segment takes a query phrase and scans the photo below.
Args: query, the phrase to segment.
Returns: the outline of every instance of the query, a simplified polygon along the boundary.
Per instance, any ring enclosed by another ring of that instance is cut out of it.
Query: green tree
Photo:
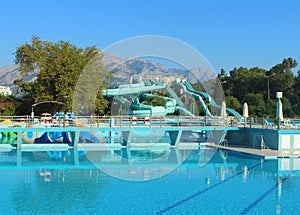
[[[292,107],[294,111],[294,113],[298,114],[299,116],[300,112],[300,69],[297,73],[297,75],[294,80],[295,81],[294,84],[293,91],[294,93],[290,99],[291,103],[292,103]]]
[[[226,106],[235,110],[239,112],[241,112],[242,108],[241,104],[238,100],[238,99],[232,96],[227,96],[225,102],[226,102]]]
[[[12,116],[16,115],[18,107],[19,107],[19,101],[17,99],[10,96],[5,96],[0,94],[0,115],[3,116]]]
[[[225,70],[223,69],[221,69],[220,73],[218,75],[218,79],[219,79],[223,89],[225,97],[226,96],[232,95],[232,85],[230,76],[227,75]]]
[[[234,68],[231,72],[230,70],[230,79],[226,82],[230,82],[228,84],[231,88],[231,95],[235,97],[242,103],[247,102],[246,100],[245,102],[245,94],[248,93],[262,93],[262,94],[266,92],[265,83],[265,75],[267,72],[266,70],[256,67],[249,69],[242,67],[238,68]]]
[[[99,50],[95,47],[89,47],[84,49],[76,47],[68,42],[62,41],[55,43],[43,41],[38,37],[32,37],[31,44],[26,43],[17,48],[15,55],[15,63],[18,64],[23,78],[15,81],[15,83],[20,91],[28,96],[32,97],[32,102],[36,103],[37,102],[53,100],[64,103],[63,111],[71,111],[75,87],[82,72],[86,66],[96,55],[100,55]],[[97,100],[95,105],[97,113],[102,113],[108,102],[103,98],[101,89],[97,94]],[[24,76],[34,72],[34,70],[38,70],[37,79],[36,81],[30,84],[24,82]],[[104,86],[101,82],[97,83],[93,82],[100,87]],[[85,91],[84,95],[89,98],[89,93]],[[96,75],[88,78],[93,79]],[[97,67],[103,69],[102,65]],[[94,79],[98,82],[99,78]]]
[[[293,112],[292,106],[288,98],[284,97],[282,99],[283,111],[284,117],[292,117],[294,114],[294,110]]]
[[[143,103],[146,105],[157,106],[163,106],[163,108],[166,104],[166,102],[164,98],[160,96],[156,95],[152,95],[154,96],[150,96],[145,99]]]
[[[100,115],[104,113],[108,105],[108,101],[104,97],[102,94],[102,90],[110,79],[110,75],[111,73],[104,68],[102,62],[102,55],[97,54],[87,63],[85,67],[81,73],[76,85],[75,92],[73,99],[73,108],[76,113],[82,114],[82,107],[84,113],[89,115],[94,114]]]
[[[264,99],[262,94],[256,93],[258,94],[251,93],[249,93],[245,95],[245,100],[247,101],[249,108],[249,112],[250,112],[252,116],[263,116],[265,115],[266,107]]]
[[[282,63],[276,65],[269,70],[268,75],[275,74],[272,78],[272,82],[270,85],[270,94],[271,98],[275,98],[275,92],[279,91],[284,92],[285,97],[289,98],[294,95],[293,94],[294,80],[294,76],[292,70],[294,68],[298,65],[297,61],[291,58],[287,58],[282,61]]]
[[[294,115],[300,114],[300,84],[299,71],[297,76],[294,76],[292,69],[298,65],[297,61],[291,58],[285,58],[281,63],[274,66],[271,69],[267,70],[256,67],[248,69],[244,67],[234,68],[229,72],[229,77],[223,68],[218,76],[224,90],[226,97],[232,96],[238,99],[241,104],[247,102],[250,106],[251,102],[247,100],[250,99],[254,102],[256,101],[251,97],[245,95],[249,94],[255,94],[259,98],[263,97],[265,101],[265,115],[273,117],[276,112],[276,103],[275,92],[282,91],[284,95],[283,103],[284,107],[285,115],[291,117]],[[262,104],[258,103],[258,107],[253,107],[254,113],[255,114],[259,115],[259,113],[263,114],[260,109]],[[252,105],[257,105],[255,102]]]
[[[264,116],[268,118],[273,118],[274,120],[276,116],[277,102],[275,99],[268,99],[265,103],[265,114]]]

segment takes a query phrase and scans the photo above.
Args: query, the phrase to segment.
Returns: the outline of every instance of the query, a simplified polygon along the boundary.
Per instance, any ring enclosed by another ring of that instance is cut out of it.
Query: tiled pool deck
[[[231,146],[213,145],[209,145],[209,147],[214,147],[228,150],[235,151],[243,153],[261,156],[266,158],[270,158],[287,157],[300,157],[300,150],[281,150],[263,149],[256,149],[247,147],[237,146]]]

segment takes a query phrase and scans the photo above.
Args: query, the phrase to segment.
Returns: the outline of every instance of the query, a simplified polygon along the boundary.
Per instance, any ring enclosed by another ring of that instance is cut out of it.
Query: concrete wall
[[[264,146],[267,148],[277,150],[300,150],[300,130],[278,130],[270,129],[248,128],[241,128],[237,131],[228,131],[226,138],[228,141],[229,145],[234,146],[243,146],[260,149]]]
[[[247,131],[249,134],[249,142],[252,147],[260,149],[264,147],[267,148],[276,150],[280,149],[278,147],[278,137],[277,130],[269,129],[262,129],[251,128],[247,129]]]
[[[268,148],[278,150],[278,137],[277,130],[266,129],[248,128],[241,128],[237,131],[228,131],[226,138],[228,141],[229,145],[234,146],[244,146],[248,147],[261,149],[263,144]]]
[[[227,140],[229,145],[234,146],[245,146],[250,147],[250,145],[248,139],[248,132],[244,130],[239,130],[237,131],[228,131],[226,137],[225,137]]]

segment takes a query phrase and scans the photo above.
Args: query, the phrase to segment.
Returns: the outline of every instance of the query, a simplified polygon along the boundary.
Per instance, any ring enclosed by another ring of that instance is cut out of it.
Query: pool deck
[[[209,145],[209,147],[213,147],[218,148],[229,150],[247,154],[261,156],[265,158],[266,159],[270,159],[274,158],[274,159],[278,158],[287,157],[300,157],[300,150],[281,150],[263,149],[256,149],[247,147],[239,146],[231,146],[213,145]]]

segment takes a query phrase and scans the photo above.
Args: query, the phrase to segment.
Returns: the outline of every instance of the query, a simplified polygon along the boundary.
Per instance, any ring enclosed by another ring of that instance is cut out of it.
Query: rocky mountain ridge
[[[104,54],[102,62],[107,68],[109,71],[113,71],[113,79],[116,84],[120,83],[124,83],[124,80],[129,80],[131,76],[152,77],[184,77],[191,83],[199,82],[215,78],[216,74],[210,70],[201,68],[191,70],[179,68],[165,68],[162,64],[140,58],[132,58],[122,59],[115,56]],[[16,93],[16,85],[13,84],[14,80],[21,78],[21,75],[17,65],[11,65],[0,68],[0,85],[3,86],[10,87],[13,92]],[[25,81],[33,81],[36,79],[37,71],[25,77]]]

